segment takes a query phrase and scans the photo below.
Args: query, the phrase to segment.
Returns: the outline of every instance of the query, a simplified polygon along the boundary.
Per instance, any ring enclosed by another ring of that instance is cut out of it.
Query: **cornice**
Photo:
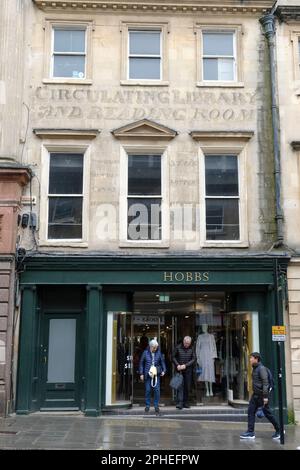
[[[135,1],[131,0],[124,1],[84,0],[32,0],[35,5],[40,9],[44,11],[65,11],[70,12],[81,11],[96,12],[115,11],[119,13],[133,12],[172,13],[190,13],[227,14],[262,14],[267,12],[272,8],[273,0],[225,0],[221,1],[213,0],[201,0],[197,1],[183,0],[160,1],[156,0],[139,0]]]
[[[287,6],[281,5],[283,6],[278,6],[275,13],[278,16],[281,21],[288,22],[294,21],[299,22],[300,20],[300,5],[293,5]]]

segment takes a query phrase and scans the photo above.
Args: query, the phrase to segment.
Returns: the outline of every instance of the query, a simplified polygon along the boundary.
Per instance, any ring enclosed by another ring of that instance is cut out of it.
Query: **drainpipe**
[[[278,247],[282,246],[284,238],[283,231],[283,213],[281,203],[281,180],[280,135],[279,113],[278,108],[278,99],[276,75],[276,60],[275,55],[276,51],[275,44],[275,18],[273,12],[269,14],[265,15],[259,20],[263,28],[264,34],[268,42],[270,67],[271,91],[273,140],[275,175],[275,189],[276,211],[276,216],[275,216],[277,232],[277,239],[273,246]]]

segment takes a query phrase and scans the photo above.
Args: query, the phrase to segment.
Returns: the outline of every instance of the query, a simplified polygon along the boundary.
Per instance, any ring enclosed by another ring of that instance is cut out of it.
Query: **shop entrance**
[[[139,377],[139,362],[142,354],[151,339],[156,338],[166,361],[167,373],[161,380],[161,405],[175,405],[175,395],[169,384],[175,370],[172,360],[172,354],[177,344],[181,343],[185,336],[191,336],[196,353],[197,361],[193,369],[193,377],[189,400],[191,405],[220,406],[230,403],[247,404],[251,390],[251,370],[248,359],[251,351],[259,351],[258,312],[226,311],[226,293],[220,292],[135,292],[132,312],[108,312],[108,340],[106,398],[106,405],[121,404],[144,405],[144,386]]]

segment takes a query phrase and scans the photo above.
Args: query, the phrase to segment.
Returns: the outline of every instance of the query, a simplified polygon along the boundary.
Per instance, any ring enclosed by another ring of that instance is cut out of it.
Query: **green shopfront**
[[[88,416],[97,416],[111,408],[143,405],[143,385],[139,379],[138,366],[141,355],[151,338],[157,338],[165,358],[168,371],[161,384],[161,401],[163,405],[173,405],[175,398],[168,384],[173,373],[172,352],[186,334],[193,339],[197,356],[191,393],[191,405],[225,405],[246,404],[251,393],[251,370],[248,363],[249,352],[256,350],[262,354],[264,361],[276,374],[277,366],[275,345],[272,341],[272,325],[283,323],[287,258],[283,256],[206,257],[147,256],[143,257],[121,256],[44,255],[40,254],[26,259],[24,271],[20,277],[22,294],[17,386],[16,412],[20,414],[49,410],[62,411],[80,410]],[[201,378],[201,340],[208,333],[214,345],[212,378],[210,383]],[[274,407],[278,402],[277,387],[274,394]],[[285,385],[284,356],[283,369]]]

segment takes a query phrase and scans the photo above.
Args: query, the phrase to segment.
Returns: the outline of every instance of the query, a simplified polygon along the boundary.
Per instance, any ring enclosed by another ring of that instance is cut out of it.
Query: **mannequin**
[[[203,323],[202,328],[202,334],[199,334],[196,345],[196,353],[198,366],[202,369],[201,373],[197,381],[204,381],[206,389],[206,396],[213,396],[212,384],[215,382],[215,376],[214,359],[217,358],[217,353],[215,339],[213,335],[208,332],[208,325]]]

